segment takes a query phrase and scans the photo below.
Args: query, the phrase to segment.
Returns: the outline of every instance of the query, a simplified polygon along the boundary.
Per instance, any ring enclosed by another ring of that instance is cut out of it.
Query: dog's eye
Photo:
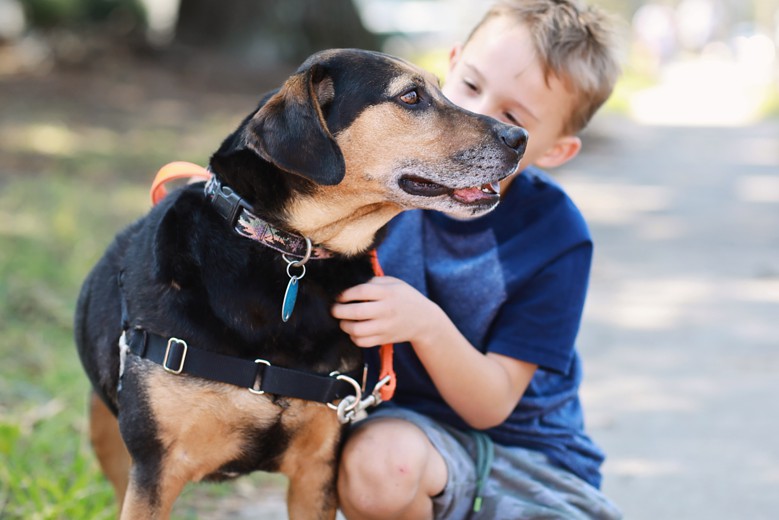
[[[407,92],[401,95],[399,99],[404,103],[410,105],[414,105],[418,103],[420,99],[418,93],[416,89]]]

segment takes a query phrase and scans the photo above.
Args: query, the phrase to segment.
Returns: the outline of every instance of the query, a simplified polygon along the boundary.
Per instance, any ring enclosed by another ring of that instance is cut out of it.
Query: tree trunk
[[[334,47],[352,47],[378,49],[379,39],[364,28],[352,0],[221,0],[218,4],[210,0],[181,0],[175,38],[175,42],[191,47],[203,48],[280,63],[298,63],[314,51]]]

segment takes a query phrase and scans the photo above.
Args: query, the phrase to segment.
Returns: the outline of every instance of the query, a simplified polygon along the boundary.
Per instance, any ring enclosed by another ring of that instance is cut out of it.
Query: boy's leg
[[[553,465],[542,453],[526,449],[494,445],[494,461],[486,470],[489,475],[482,492],[483,498],[479,512],[473,511],[478,479],[477,470],[483,463],[474,435],[445,426],[430,418],[399,407],[384,407],[356,425],[346,444],[339,477],[339,496],[346,516],[356,518],[394,518],[390,506],[387,516],[370,516],[372,500],[391,506],[401,503],[395,492],[404,474],[415,474],[419,484],[423,481],[418,464],[425,460],[417,451],[420,441],[419,434],[426,438],[429,461],[444,464],[443,482],[436,481],[436,487],[426,489],[425,516],[412,517],[397,513],[397,518],[435,518],[439,520],[518,518],[525,520],[555,519],[576,520],[612,520],[622,518],[619,510],[598,490],[574,475]],[[360,501],[368,513],[348,509],[356,500]],[[349,444],[356,439],[355,448],[362,444],[360,432],[366,432],[361,449],[352,451]],[[380,443],[368,442],[371,429],[379,435]],[[416,466],[403,458],[408,446],[408,450]],[[372,477],[359,476],[362,471],[367,471]],[[388,425],[397,425],[397,428],[382,429]],[[405,497],[413,494],[406,490]]]
[[[341,457],[338,480],[339,501],[341,509],[347,518],[359,518],[364,520],[397,518],[410,519],[433,519],[432,497],[442,491],[446,482],[447,470],[444,460],[421,429],[406,420],[390,418],[378,418],[367,421],[350,434],[345,444]]]

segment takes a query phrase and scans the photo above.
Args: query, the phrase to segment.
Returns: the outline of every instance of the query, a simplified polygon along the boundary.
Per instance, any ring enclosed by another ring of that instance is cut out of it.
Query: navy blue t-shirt
[[[575,344],[586,293],[592,253],[591,236],[579,211],[559,186],[540,170],[530,167],[515,178],[496,210],[476,220],[460,221],[432,211],[406,211],[391,222],[387,237],[378,250],[384,273],[404,280],[440,306],[463,334],[480,352],[494,352],[535,364],[539,367],[517,407],[503,424],[485,431],[496,443],[541,451],[556,463],[598,488],[601,480],[599,468],[605,456],[584,433],[582,412],[578,395],[582,372]],[[469,428],[443,400],[409,344],[400,344],[395,347],[396,392],[393,402],[459,428]]]

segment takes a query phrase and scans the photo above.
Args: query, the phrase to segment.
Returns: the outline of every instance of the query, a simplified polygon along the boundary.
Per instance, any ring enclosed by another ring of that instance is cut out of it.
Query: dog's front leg
[[[333,520],[336,516],[337,505],[336,482],[336,463],[337,447],[341,436],[342,428],[333,410],[317,403],[304,403],[298,402],[294,413],[284,416],[290,418],[285,425],[297,433],[291,440],[282,460],[280,471],[289,477],[289,483],[287,501],[289,519],[294,520]]]
[[[165,415],[154,409],[155,389],[154,381],[148,368],[136,362],[128,365],[123,377],[122,389],[119,393],[119,415],[118,419],[120,432],[132,460],[128,483],[120,518],[124,520],[163,520],[169,518],[174,504],[186,484],[193,479],[193,473],[188,466],[182,467],[171,453],[175,445],[176,435],[162,436]]]
[[[312,463],[312,467],[308,467],[305,472],[290,478],[287,497],[288,517],[292,520],[334,520],[336,516],[337,504],[335,482],[335,474],[330,466],[326,468]],[[327,476],[321,471],[329,472],[332,476]],[[317,472],[316,476],[311,473]]]
[[[173,477],[164,467],[158,474],[157,469],[134,463],[130,475],[130,480],[119,520],[164,520],[169,519],[174,503],[188,481]]]

